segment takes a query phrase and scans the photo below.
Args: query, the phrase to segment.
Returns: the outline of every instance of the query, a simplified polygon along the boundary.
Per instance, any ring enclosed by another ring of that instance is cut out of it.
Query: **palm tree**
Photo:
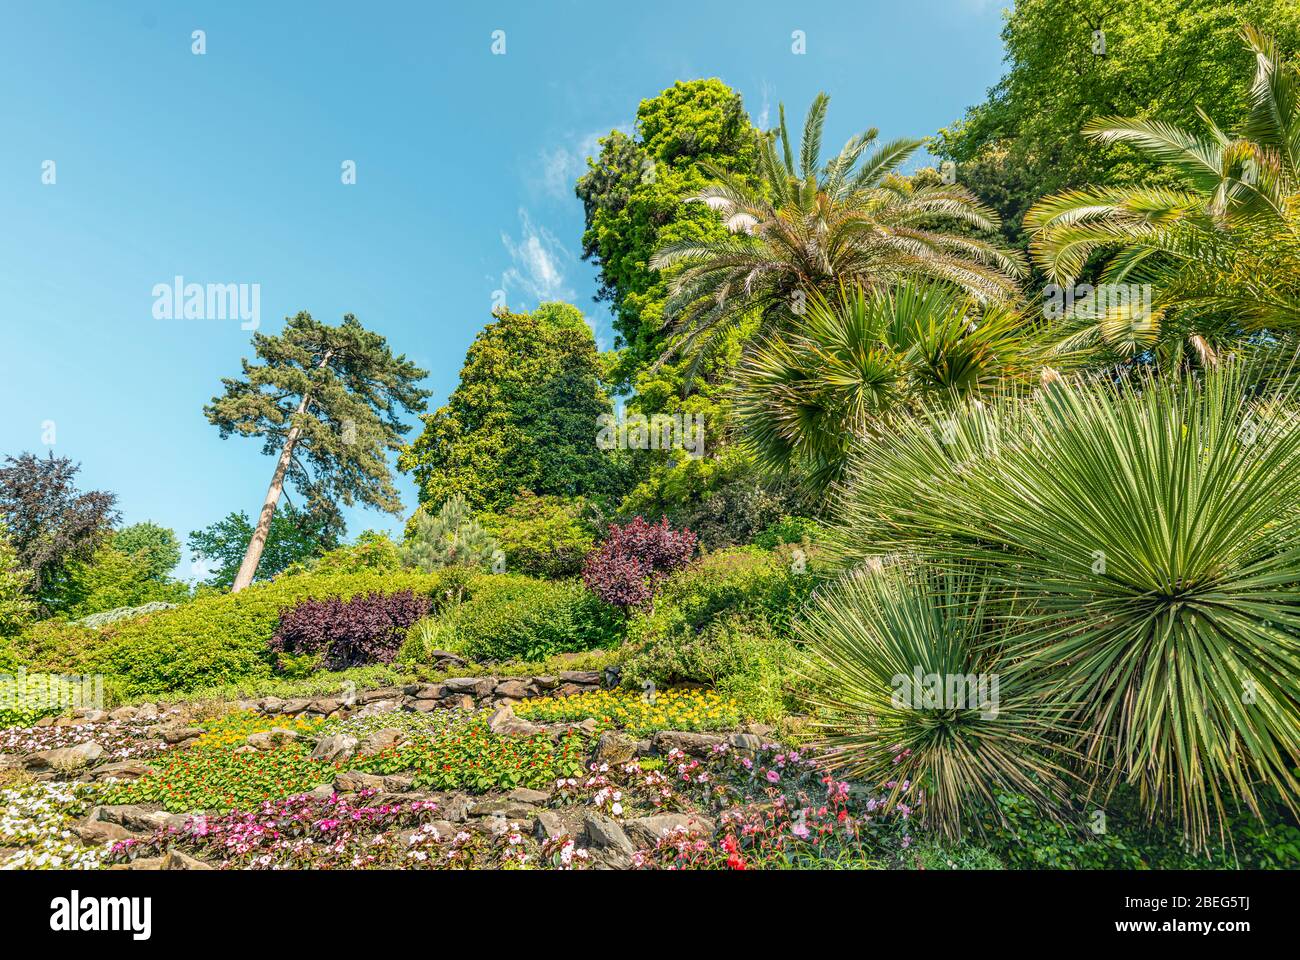
[[[815,292],[831,295],[840,286],[858,284],[872,289],[914,276],[948,280],[983,300],[1012,297],[1025,266],[1020,255],[980,238],[977,232],[997,229],[997,216],[959,185],[905,178],[896,172],[924,141],[901,139],[876,146],[878,131],[873,128],[850,138],[838,155],[824,166],[820,165],[822,135],[829,97],[819,93],[807,115],[797,165],[782,106],[778,131],[760,144],[757,188],[715,168],[708,171],[718,182],[691,199],[714,208],[732,233],[721,241],[675,243],[657,251],[649,263],[654,269],[683,268],[673,281],[664,316],[677,335],[666,356],[700,347],[700,359],[719,343],[723,333],[754,312],[762,318],[760,333],[775,330]]]
[[[737,370],[737,411],[743,441],[762,467],[777,473],[797,472],[818,498],[840,480],[854,446],[864,439],[878,435],[894,419],[908,413],[920,398],[973,398],[993,392],[1008,380],[1025,378],[1037,372],[1032,326],[1007,302],[980,303],[976,297],[946,283],[908,281],[890,289],[867,292],[860,287],[843,290],[833,302],[815,294],[804,317],[796,317],[792,330],[766,338],[743,358]]]
[[[1073,285],[1096,254],[1112,252],[1100,275],[1104,284],[1150,283],[1156,290],[1149,309],[1133,310],[1131,302],[1100,304],[1094,295],[1072,314],[1060,347],[1062,353],[1103,348],[1127,358],[1154,348],[1162,360],[1177,358],[1189,344],[1203,361],[1212,361],[1224,343],[1264,330],[1285,330],[1300,327],[1300,176],[1300,75],[1295,64],[1284,64],[1273,41],[1248,26],[1242,35],[1257,59],[1247,118],[1235,139],[1226,135],[1203,110],[1198,112],[1207,130],[1202,136],[1157,120],[1099,118],[1084,128],[1085,134],[1102,142],[1129,142],[1166,167],[1187,185],[1183,187],[1110,187],[1070,191],[1039,201],[1025,217],[1032,255],[1055,284]]]

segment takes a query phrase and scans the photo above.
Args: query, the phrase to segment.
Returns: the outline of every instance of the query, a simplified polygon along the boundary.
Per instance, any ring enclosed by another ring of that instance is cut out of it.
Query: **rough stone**
[[[276,697],[266,697],[261,700],[261,710],[266,713],[280,713],[283,707],[284,701]]]
[[[545,840],[554,838],[568,833],[559,815],[549,810],[540,810],[536,816],[536,831],[539,838]]]
[[[382,777],[383,788],[385,791],[395,793],[403,793],[411,791],[414,786],[414,779],[412,776],[403,774],[395,774]]]
[[[361,717],[365,717],[381,715],[398,711],[400,707],[399,701],[395,699],[382,699],[368,702],[356,712],[356,716]]]
[[[180,851],[170,850],[162,858],[159,868],[163,870],[212,870],[212,866]]]
[[[294,731],[276,727],[268,731],[261,731],[248,735],[246,743],[260,751],[269,751],[285,743],[298,740],[300,735]]]
[[[359,743],[358,738],[345,734],[335,734],[320,739],[310,755],[312,759],[333,763],[346,761],[353,756]]]
[[[547,675],[533,676],[531,679],[532,684],[540,690],[549,690],[553,689],[559,685],[559,681],[558,677]]]
[[[630,820],[624,824],[624,829],[631,840],[641,847],[652,847],[661,836],[679,827],[684,827],[687,831],[708,836],[712,834],[715,828],[714,822],[710,819],[696,814],[676,813],[664,813]]]
[[[441,701],[442,705],[451,708],[466,710],[473,710],[475,707],[475,702],[473,696],[466,694],[459,694],[452,696],[446,697]]]
[[[449,678],[442,682],[447,695],[462,694],[470,694],[477,697],[485,697],[491,695],[497,683],[497,679],[490,677],[467,677],[463,678]]]
[[[334,783],[335,790],[340,793],[350,793],[365,789],[378,791],[384,789],[384,777],[357,771],[346,771],[338,776]]]
[[[422,684],[417,686],[413,696],[419,700],[433,700],[440,699],[446,691],[444,684]]]
[[[602,677],[599,671],[561,671],[558,675],[562,682],[579,685],[594,686],[599,686],[602,681]]]
[[[512,790],[505,795],[506,800],[515,802],[531,804],[545,804],[550,799],[551,793],[548,791],[536,790],[524,787],[519,787]]]
[[[493,733],[498,735],[520,737],[530,737],[545,732],[543,727],[516,716],[510,706],[500,706],[493,712],[488,721],[489,730]]]
[[[366,757],[373,756],[396,746],[406,739],[406,735],[402,730],[395,728],[386,728],[368,734],[361,742],[357,751],[357,756]]]
[[[614,854],[616,860],[626,859],[629,863],[635,848],[621,827],[609,817],[594,811],[589,811],[584,816],[583,824],[585,837],[588,847],[598,851]]]
[[[448,796],[440,805],[440,810],[448,820],[459,823],[468,820],[470,805],[468,798],[464,795],[457,793]]]
[[[92,779],[97,781],[106,779],[129,780],[155,773],[154,768],[138,760],[129,759],[99,766],[92,773]]]
[[[320,698],[312,701],[309,710],[328,716],[343,707],[342,701],[336,698]]]
[[[402,694],[399,688],[393,687],[387,687],[373,690],[365,691],[358,694],[356,699],[359,704],[366,705],[379,701],[390,700],[397,700]]]
[[[493,692],[498,697],[506,697],[518,700],[525,698],[529,695],[529,688],[525,683],[517,679],[507,679],[496,686]]]
[[[310,708],[312,701],[309,699],[297,699],[287,701],[283,704],[281,712],[290,715],[296,715]]]
[[[26,765],[29,769],[39,769],[70,770],[79,769],[93,762],[103,755],[103,747],[92,741],[74,746],[36,752],[27,758]]]
[[[709,755],[715,745],[727,742],[727,737],[723,735],[677,731],[662,731],[655,734],[653,741],[655,747],[662,755],[676,749],[687,755],[701,757]]]
[[[109,719],[115,721],[129,721],[137,719],[141,709],[133,706],[123,706],[112,711],[109,715]]]
[[[180,726],[167,726],[158,731],[163,740],[170,744],[180,744],[201,736],[204,732],[201,728]]]
[[[612,766],[625,764],[631,761],[636,754],[637,745],[634,739],[624,734],[612,730],[601,733],[594,752],[593,760],[598,763],[607,763]]]

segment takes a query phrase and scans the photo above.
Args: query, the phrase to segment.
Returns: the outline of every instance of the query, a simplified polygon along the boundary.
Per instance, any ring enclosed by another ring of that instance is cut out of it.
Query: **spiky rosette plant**
[[[1015,620],[1009,605],[994,599],[988,584],[972,570],[949,571],[908,561],[894,561],[857,569],[819,592],[796,629],[804,644],[803,670],[815,687],[811,700],[834,766],[892,792],[894,802],[918,802],[924,822],[954,838],[983,811],[997,812],[996,790],[1024,794],[1050,815],[1064,793],[1065,773],[1060,764],[1064,705],[1046,700],[1041,678],[1009,674],[1006,654]]]
[[[1193,843],[1203,845],[1234,800],[1257,812],[1261,787],[1274,787],[1295,810],[1300,791],[1294,771],[1300,763],[1300,414],[1285,377],[1269,392],[1243,363],[1231,361],[1195,380],[1059,381],[1037,395],[955,415],[943,410],[874,444],[842,502],[845,523],[831,546],[846,560],[903,549],[947,568],[980,563],[1000,590],[1013,591],[1027,606],[1012,652],[1021,670],[1041,678],[1059,697],[1077,703],[1078,744],[1103,789],[1123,780],[1136,786],[1150,814],[1174,814]]]

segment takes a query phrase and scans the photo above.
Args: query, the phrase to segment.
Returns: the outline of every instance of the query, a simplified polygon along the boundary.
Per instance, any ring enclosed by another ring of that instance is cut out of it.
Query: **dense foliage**
[[[531,313],[502,313],[481,331],[469,349],[458,385],[446,405],[424,418],[424,432],[400,455],[399,468],[414,473],[421,505],[439,505],[459,493],[473,509],[502,508],[521,490],[560,496],[613,494],[619,485],[617,464],[595,445],[598,416],[611,413],[610,399],[601,385],[594,337],[578,309],[566,304],[548,302]]]
[[[328,511],[300,509],[290,502],[275,510],[254,580],[268,580],[297,563],[305,562],[324,552],[337,548],[342,529]],[[254,526],[245,511],[232,513],[205,528],[190,533],[186,543],[193,560],[207,564],[211,568],[206,583],[227,589],[232,585],[254,531]]]

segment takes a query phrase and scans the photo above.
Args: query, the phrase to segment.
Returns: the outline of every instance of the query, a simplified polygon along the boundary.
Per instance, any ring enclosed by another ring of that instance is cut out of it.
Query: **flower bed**
[[[17,851],[0,862],[0,869],[93,869],[100,866],[100,851],[81,844],[71,829],[77,820],[85,815],[94,801],[95,789],[84,784],[38,783],[0,790],[0,847],[17,847]]]
[[[233,752],[224,748],[196,748],[176,752],[154,773],[129,782],[107,786],[100,802],[106,804],[156,803],[172,813],[198,810],[223,811],[252,808],[265,801],[279,799],[333,782],[340,769],[334,765],[310,759],[306,748],[298,744],[289,744],[273,750],[262,752]]]
[[[490,733],[484,715],[454,714],[445,714],[444,725],[429,734],[417,734],[399,745],[354,763],[354,769],[376,774],[409,773],[413,775],[415,788],[466,789],[478,792],[519,787],[539,788],[550,784],[558,778],[574,775],[581,770],[586,747],[585,739],[576,732],[566,733],[555,743],[545,733],[526,738],[498,736]]]
[[[528,700],[513,706],[517,716],[543,722],[575,722],[590,718],[596,720],[599,729],[620,728],[642,737],[661,730],[675,730],[699,732],[733,729],[742,721],[736,701],[706,690],[684,689],[659,692],[653,695],[604,690],[565,697],[545,697]]]

